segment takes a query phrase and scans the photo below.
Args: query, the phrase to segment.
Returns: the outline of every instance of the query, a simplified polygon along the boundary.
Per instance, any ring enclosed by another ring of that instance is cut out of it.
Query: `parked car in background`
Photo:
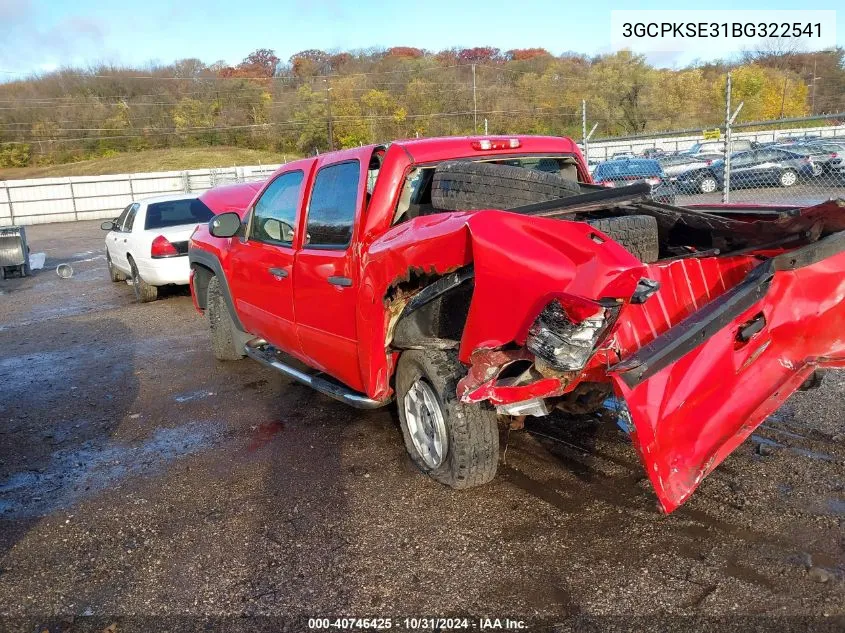
[[[189,284],[190,270],[188,259],[188,240],[198,224],[210,221],[214,214],[195,194],[177,194],[151,198],[134,202],[125,208],[118,218],[102,223],[101,228],[108,232],[105,241],[107,263],[110,277],[114,283],[130,279],[137,301],[142,302],[154,301],[158,295],[158,287],[166,285],[185,285]]]
[[[731,185],[738,187],[761,186],[776,186],[789,187],[794,185],[801,179],[813,177],[815,167],[810,157],[782,149],[772,148],[766,148],[750,151],[731,154]],[[675,183],[679,191],[694,193],[711,193],[722,188],[724,183],[724,159],[713,162],[709,167],[686,171],[678,176]]]
[[[644,158],[658,158],[668,155],[668,152],[661,148],[656,147],[644,148],[640,153],[640,156]]]
[[[681,153],[694,155],[703,154],[711,154],[715,153],[724,155],[725,149],[725,141],[703,141],[695,143],[692,147]],[[751,151],[756,146],[754,142],[746,139],[733,139],[731,144],[733,152]]]
[[[819,135],[805,134],[807,135],[788,135],[776,138],[776,143],[781,144],[799,142],[803,143],[808,142],[813,142],[821,138]]]
[[[263,187],[265,180],[260,180],[219,186],[203,193],[199,198],[215,215],[228,212],[235,212],[242,216],[246,211],[255,196]]]
[[[842,150],[839,146],[831,146],[826,144],[816,143],[793,143],[795,144],[781,145],[777,147],[812,159],[813,167],[813,176],[820,176],[831,173],[837,169],[840,163],[840,157]]]
[[[668,204],[675,204],[675,189],[669,182],[660,162],[654,159],[633,158],[613,160],[602,162],[592,174],[595,184],[610,187],[624,186],[639,182],[645,182],[652,186],[652,198],[656,201]]]
[[[678,175],[691,169],[697,169],[709,166],[714,162],[723,158],[721,154],[712,153],[708,154],[691,155],[687,154],[674,154],[661,157],[658,160],[666,176],[671,182],[675,181]]]

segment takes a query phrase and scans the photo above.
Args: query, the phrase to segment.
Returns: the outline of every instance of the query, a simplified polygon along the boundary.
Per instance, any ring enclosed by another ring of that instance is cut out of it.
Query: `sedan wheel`
[[[114,266],[111,259],[110,254],[107,248],[106,252],[107,260],[107,265],[110,278],[112,282],[120,282],[126,280],[126,276]]]
[[[780,174],[779,181],[782,187],[789,187],[795,185],[798,180],[798,176],[796,172],[792,170],[786,170]]]
[[[700,183],[700,189],[702,193],[712,193],[716,191],[717,187],[717,183],[714,177],[705,177]]]

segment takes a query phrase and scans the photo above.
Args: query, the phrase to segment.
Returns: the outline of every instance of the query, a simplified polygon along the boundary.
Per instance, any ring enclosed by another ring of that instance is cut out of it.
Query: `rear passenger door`
[[[754,151],[740,153],[732,157],[731,162],[731,179],[734,184],[752,184],[756,176],[754,171],[756,158]]]
[[[359,290],[358,262],[353,246],[366,200],[368,169],[372,148],[363,148],[358,152],[344,152],[343,157],[329,156],[319,161],[307,207],[302,247],[296,256],[294,293],[297,327],[300,343],[309,363],[357,390],[363,390],[358,358],[358,340],[356,324],[357,295]]]
[[[754,178],[754,182],[758,184],[767,183],[777,179],[780,171],[780,166],[779,162],[780,154],[777,150],[764,150],[755,151]]]

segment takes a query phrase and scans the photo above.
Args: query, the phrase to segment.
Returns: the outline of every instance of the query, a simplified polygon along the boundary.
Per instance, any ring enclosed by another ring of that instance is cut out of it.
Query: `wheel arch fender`
[[[189,261],[191,268],[194,272],[194,290],[197,303],[202,310],[206,309],[207,303],[207,288],[212,276],[217,277],[222,295],[233,322],[238,329],[246,332],[235,309],[231,291],[221,263],[215,255],[195,249],[189,249]]]

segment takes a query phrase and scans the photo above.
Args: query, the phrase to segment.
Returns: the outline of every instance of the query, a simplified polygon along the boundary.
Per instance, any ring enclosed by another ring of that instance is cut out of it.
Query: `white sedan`
[[[196,195],[179,194],[152,198],[135,202],[126,207],[117,219],[102,223],[101,228],[108,231],[105,241],[107,262],[111,280],[117,282],[130,279],[138,302],[154,301],[157,297],[159,286],[171,284],[187,285],[189,281],[188,240],[198,224],[209,221],[214,214]]]

